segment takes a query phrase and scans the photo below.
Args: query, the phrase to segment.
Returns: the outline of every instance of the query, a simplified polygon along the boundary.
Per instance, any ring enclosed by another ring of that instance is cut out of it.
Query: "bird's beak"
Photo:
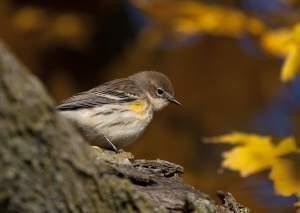
[[[169,102],[179,105],[183,105],[178,101],[177,101],[175,97],[169,94],[167,94],[167,98]]]
[[[169,101],[177,105],[183,105],[181,103],[174,98],[170,100]]]

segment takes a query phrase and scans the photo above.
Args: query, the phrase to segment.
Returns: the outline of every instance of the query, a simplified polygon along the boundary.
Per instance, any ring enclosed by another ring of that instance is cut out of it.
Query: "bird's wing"
[[[125,79],[119,79],[108,82],[90,90],[80,93],[69,98],[65,100],[59,105],[57,107],[58,110],[72,110],[84,108],[88,108],[106,104],[123,103],[136,101],[138,99],[143,97],[143,93],[139,88],[133,80],[123,78]]]

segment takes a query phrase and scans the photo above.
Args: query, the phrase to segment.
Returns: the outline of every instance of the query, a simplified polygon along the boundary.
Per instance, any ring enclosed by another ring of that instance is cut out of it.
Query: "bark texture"
[[[99,212],[231,212],[248,212],[249,210],[241,205],[228,193],[220,193],[222,203],[218,204],[207,196],[182,182],[180,176],[183,172],[183,168],[169,162],[158,160],[151,161],[145,160],[134,160],[130,153],[122,152],[117,154],[110,151],[90,147],[72,125],[57,114],[54,109],[54,104],[39,81],[11,55],[5,46],[0,41],[0,172],[0,212],[40,213],[45,212],[84,212],[88,213]]]

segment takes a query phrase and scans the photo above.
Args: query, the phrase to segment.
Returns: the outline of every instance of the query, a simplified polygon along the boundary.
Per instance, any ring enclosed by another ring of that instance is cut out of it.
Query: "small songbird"
[[[145,71],[137,73],[126,78],[117,79],[103,84],[90,90],[77,94],[63,101],[57,108],[61,114],[72,121],[79,127],[83,134],[91,144],[116,151],[121,148],[135,141],[143,132],[152,119],[154,112],[162,109],[170,103],[180,104],[175,98],[172,84],[168,77],[161,73],[152,71]]]

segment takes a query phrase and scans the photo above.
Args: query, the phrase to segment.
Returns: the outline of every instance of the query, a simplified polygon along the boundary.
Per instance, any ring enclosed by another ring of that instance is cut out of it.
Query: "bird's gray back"
[[[59,105],[58,104],[57,109],[62,111],[67,110],[74,110],[78,109],[89,108],[106,104],[122,103],[131,102],[144,97],[143,91],[139,87],[132,79],[122,78],[107,82],[99,86],[87,91],[79,93],[65,100]]]

